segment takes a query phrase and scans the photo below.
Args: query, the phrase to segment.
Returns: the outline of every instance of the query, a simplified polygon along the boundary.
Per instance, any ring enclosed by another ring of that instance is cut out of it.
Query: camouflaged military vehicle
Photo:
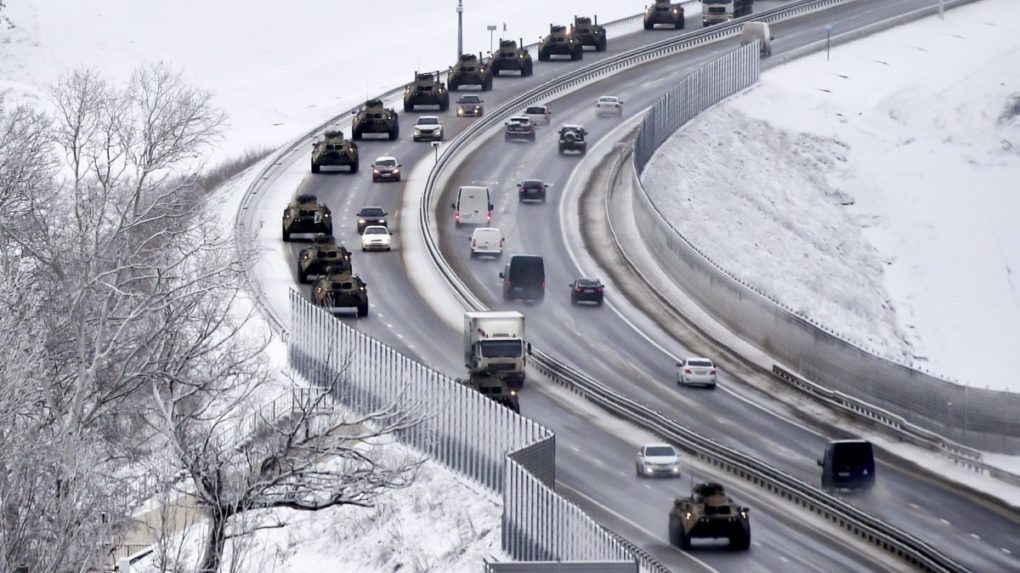
[[[597,14],[593,22],[591,18],[574,16],[573,33],[574,37],[579,41],[582,46],[593,46],[596,51],[605,51],[607,47],[607,37],[605,28],[597,24]]]
[[[352,140],[359,141],[367,133],[387,134],[390,141],[397,140],[399,133],[398,114],[394,108],[385,108],[381,99],[372,99],[365,102],[361,110],[357,111],[352,121]]]
[[[324,275],[327,268],[350,270],[352,254],[346,247],[337,244],[336,240],[333,236],[319,233],[314,237],[312,246],[301,250],[297,262],[297,272],[299,283],[304,284],[311,283],[310,279]]]
[[[490,62],[490,66],[493,74],[497,76],[504,71],[519,71],[521,76],[528,76],[532,75],[533,69],[532,59],[529,51],[524,46],[522,38],[520,41],[520,48],[517,41],[499,39],[499,50],[494,54]]]
[[[479,56],[472,54],[462,54],[457,62],[450,69],[447,76],[447,83],[449,91],[455,91],[466,85],[475,85],[480,86],[482,91],[492,90],[493,78],[490,63]]]
[[[303,194],[295,197],[285,209],[282,218],[282,238],[284,242],[291,241],[291,234],[314,234],[323,233],[332,236],[332,218],[331,211],[324,203],[320,203],[315,195]]]
[[[671,544],[685,550],[690,549],[692,538],[728,538],[731,550],[746,550],[750,548],[751,535],[748,508],[739,506],[727,495],[723,486],[717,483],[702,483],[693,487],[691,495],[685,498],[676,498],[669,515],[669,539]]]
[[[319,277],[312,286],[312,297],[315,304],[323,307],[335,314],[345,308],[356,307],[357,317],[364,317],[368,315],[368,302],[367,285],[361,278],[353,274],[350,266],[339,266],[335,267],[327,267],[324,275]]]
[[[311,158],[311,173],[319,173],[323,166],[347,166],[352,174],[358,171],[359,163],[358,147],[354,142],[345,139],[342,131],[335,129],[330,129],[325,131],[322,138],[314,141]]]
[[[662,24],[671,26],[675,29],[683,29],[685,26],[685,18],[684,9],[682,5],[678,3],[672,3],[668,0],[658,0],[651,6],[646,7],[644,18],[644,30],[651,30],[657,25]]]
[[[438,105],[440,111],[448,111],[450,100],[446,84],[440,80],[440,72],[431,73],[423,73],[415,72],[415,80],[404,88],[404,111],[409,112],[414,110],[415,106],[422,105]]]
[[[583,46],[565,26],[550,24],[550,32],[541,42],[539,48],[539,61],[549,61],[552,56],[570,56],[570,60],[580,60],[583,56]]]
[[[505,380],[489,372],[481,372],[479,373],[473,373],[468,380],[460,380],[462,384],[477,391],[485,396],[517,413],[520,412],[517,390],[511,389]]]

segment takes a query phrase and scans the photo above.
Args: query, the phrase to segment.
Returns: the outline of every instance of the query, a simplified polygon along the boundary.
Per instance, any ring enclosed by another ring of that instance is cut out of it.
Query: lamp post
[[[830,59],[830,55],[831,35],[832,26],[828,24],[825,28],[827,36],[826,52],[827,56],[827,61],[831,60]]]
[[[944,20],[944,7],[943,0],[939,0],[938,10],[940,19]]]
[[[490,33],[490,48],[489,53],[492,54],[493,50],[493,34],[497,27],[496,25],[487,25],[487,29]]]
[[[458,40],[457,53],[455,61],[459,61],[460,57],[463,53],[462,21],[463,9],[463,0],[458,0],[457,12],[458,18]]]

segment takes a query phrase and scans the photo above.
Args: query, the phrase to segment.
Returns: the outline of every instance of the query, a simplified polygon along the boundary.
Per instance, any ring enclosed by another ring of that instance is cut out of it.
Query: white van
[[[493,206],[491,202],[488,188],[480,186],[461,186],[458,191],[456,200],[451,206],[455,212],[455,222],[458,227],[463,224],[487,225],[491,223]]]
[[[752,43],[756,40],[760,42],[760,56],[763,57],[771,56],[772,51],[771,42],[774,38],[770,30],[769,24],[764,22],[749,22],[744,24],[741,34],[741,47]]]
[[[472,257],[481,256],[502,256],[504,242],[504,238],[500,229],[495,227],[482,227],[474,229],[470,241]]]

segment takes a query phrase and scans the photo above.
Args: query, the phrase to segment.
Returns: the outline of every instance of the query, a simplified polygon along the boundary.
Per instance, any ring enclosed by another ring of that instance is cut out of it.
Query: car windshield
[[[598,100],[602,103],[616,103],[619,99],[615,97],[603,97]]]
[[[543,181],[539,180],[523,180],[522,183],[522,187],[527,188],[540,188],[544,185]]]
[[[427,117],[420,117],[417,121],[417,125],[439,125],[439,117],[431,117],[425,116]]]
[[[483,341],[480,344],[482,356],[487,357],[518,357],[522,355],[522,343],[518,340],[499,341],[493,340]]]
[[[525,113],[529,114],[544,115],[546,112],[546,108],[542,107],[527,107]]]
[[[368,227],[365,231],[365,235],[384,235],[388,234],[387,230],[383,227]]]
[[[651,446],[646,448],[645,455],[650,457],[654,456],[659,457],[665,457],[667,456],[672,457],[676,455],[674,449],[669,446]]]
[[[379,159],[375,162],[377,166],[386,167],[392,167],[396,165],[397,161],[391,157],[386,159]]]
[[[834,459],[834,463],[838,466],[844,468],[849,468],[865,466],[871,463],[873,459],[872,445],[867,442],[847,442],[835,444]]]
[[[713,367],[713,362],[706,360],[688,360],[687,363],[688,366],[699,367],[709,367],[709,368]]]
[[[521,117],[512,117],[508,120],[510,124],[517,124],[526,125],[530,123],[530,119],[526,117]]]
[[[375,207],[367,207],[362,209],[360,215],[363,217],[381,217],[385,215],[385,211],[381,208]]]
[[[601,286],[598,279],[581,278],[577,280],[577,285],[584,287],[596,287]]]
[[[481,99],[477,96],[466,95],[461,98],[461,103],[471,104],[480,103]]]

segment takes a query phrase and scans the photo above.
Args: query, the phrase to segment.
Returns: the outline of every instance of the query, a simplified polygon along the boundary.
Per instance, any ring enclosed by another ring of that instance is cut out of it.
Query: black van
[[[534,301],[540,301],[544,298],[545,286],[545,279],[544,262],[542,256],[526,255],[512,255],[500,276],[503,280],[503,300],[508,301],[516,299]]]
[[[872,444],[868,441],[860,439],[831,440],[826,449],[824,458],[817,463],[822,469],[821,485],[824,490],[837,489],[869,489],[874,485],[876,476],[874,454]]]

